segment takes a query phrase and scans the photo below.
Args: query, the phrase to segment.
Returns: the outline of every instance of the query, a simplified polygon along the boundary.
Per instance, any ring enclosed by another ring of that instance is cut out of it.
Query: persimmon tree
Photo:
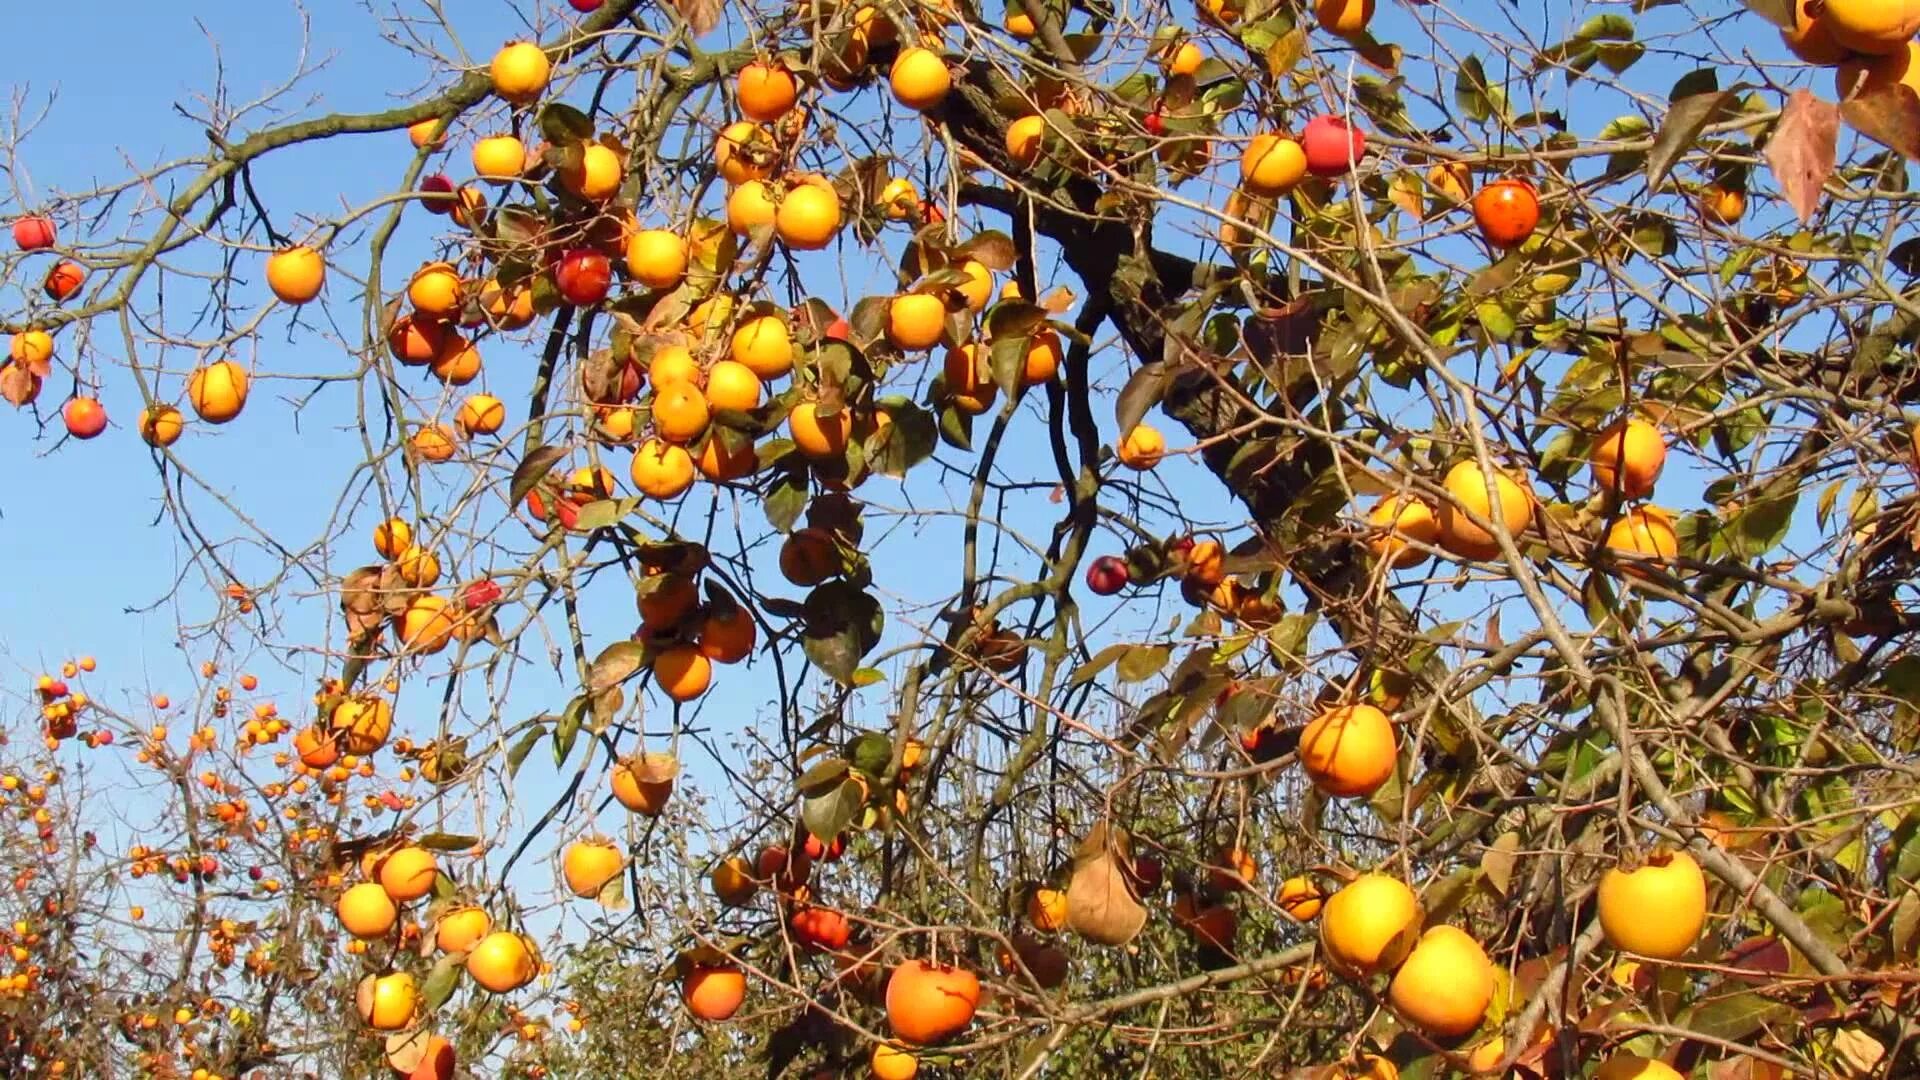
[[[31,130],[12,132],[0,391],[52,451],[20,468],[149,472],[182,562],[153,587],[197,676],[176,698],[79,658],[20,691],[3,756],[8,965],[0,981],[0,1058],[10,1075],[1111,1075],[1911,1076],[1920,835],[1912,578],[1920,534],[1908,159],[1920,157],[1914,18],[1869,0],[1581,4],[1559,12],[1357,0],[1108,7],[1098,3],[521,3],[526,35],[481,50],[439,4],[367,23],[365,48],[403,51],[422,88],[386,112],[336,112],[304,95],[312,70],[244,105],[223,86],[183,106],[206,146],[84,190],[30,193]],[[325,519],[296,536],[270,510],[287,492],[228,489],[210,468],[281,423],[319,434],[283,470]],[[355,145],[385,163],[326,205],[290,205],[270,180]]]

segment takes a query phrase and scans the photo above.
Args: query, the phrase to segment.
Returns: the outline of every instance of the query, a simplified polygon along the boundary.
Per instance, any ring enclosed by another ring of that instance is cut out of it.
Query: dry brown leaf
[[[1920,160],[1920,99],[1904,84],[1877,89],[1845,101],[1840,106],[1840,114],[1854,129],[1910,159]]]
[[[1120,946],[1133,939],[1145,925],[1147,912],[1134,896],[1121,864],[1127,850],[1124,832],[1111,836],[1103,823],[1096,825],[1076,851],[1074,869],[1067,888],[1068,924],[1076,933],[1097,944]]]
[[[8,362],[0,371],[0,396],[16,407],[22,407],[36,399],[41,389],[42,378],[21,364]]]
[[[1486,882],[1497,892],[1503,896],[1508,895],[1520,840],[1518,833],[1508,832],[1503,834],[1482,854],[1481,867]]]
[[[714,29],[718,24],[723,7],[721,0],[675,0],[675,7],[696,35],[703,35]]]
[[[389,1066],[395,1071],[403,1075],[411,1074],[419,1065],[424,1060],[431,1033],[423,1027],[415,1030],[395,1032],[385,1038],[385,1052]],[[423,935],[430,940],[432,935]]]
[[[1766,149],[1766,158],[1784,195],[1803,223],[1809,222],[1817,211],[1824,184],[1834,169],[1839,120],[1839,107],[1818,98],[1805,89],[1797,89],[1790,97]]]

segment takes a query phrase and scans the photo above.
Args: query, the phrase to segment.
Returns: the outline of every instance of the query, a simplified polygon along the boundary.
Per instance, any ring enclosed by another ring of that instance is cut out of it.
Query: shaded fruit
[[[1439,540],[1440,527],[1431,507],[1422,498],[1409,494],[1385,495],[1368,514],[1367,523],[1374,532],[1367,541],[1368,548],[1375,559],[1386,561],[1395,569],[1407,569],[1425,562],[1429,554],[1416,544],[1432,546]]]
[[[1276,894],[1276,904],[1287,916],[1297,922],[1307,922],[1313,920],[1322,911],[1324,896],[1315,880],[1305,875],[1296,875],[1283,881]]]

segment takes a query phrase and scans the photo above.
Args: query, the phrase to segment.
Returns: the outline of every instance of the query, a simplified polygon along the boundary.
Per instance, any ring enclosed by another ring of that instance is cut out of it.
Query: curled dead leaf
[[[1134,896],[1127,876],[1122,869],[1127,856],[1127,844],[1124,832],[1110,830],[1102,823],[1096,825],[1076,851],[1074,868],[1067,889],[1067,923],[1076,933],[1090,941],[1109,946],[1124,945],[1135,937],[1145,925],[1147,912]]]

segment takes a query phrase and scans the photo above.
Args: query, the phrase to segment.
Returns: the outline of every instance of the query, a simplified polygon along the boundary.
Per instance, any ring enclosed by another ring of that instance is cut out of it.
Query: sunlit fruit
[[[746,319],[736,329],[731,337],[729,355],[731,359],[745,366],[763,381],[779,378],[791,371],[793,364],[793,350],[791,336],[784,321],[774,315],[761,315]]]
[[[911,180],[901,177],[895,177],[888,180],[881,190],[875,201],[889,221],[907,221],[917,213],[920,200],[919,192]]]
[[[1534,509],[1532,493],[1506,473],[1496,468],[1492,483],[1487,481],[1477,460],[1469,459],[1454,465],[1445,476],[1444,485],[1451,498],[1440,506],[1437,516],[1440,546],[1462,558],[1480,560],[1496,558],[1501,550],[1493,533],[1467,516],[1467,510],[1488,522],[1494,518],[1493,498],[1499,498],[1498,521],[1516,540],[1532,520]]]
[[[794,250],[816,250],[826,247],[837,233],[841,223],[841,206],[838,194],[829,187],[810,183],[802,183],[791,187],[779,203],[775,219],[775,229],[783,243]]]
[[[606,255],[594,249],[575,249],[562,256],[554,271],[555,284],[564,300],[575,306],[590,306],[598,303],[606,297],[612,281],[611,264]]]
[[[963,1031],[970,1023],[980,1000],[980,984],[977,975],[965,968],[934,964],[918,959],[909,959],[897,966],[889,977],[886,992],[886,1009],[889,1025],[895,1036],[909,1043],[924,1045],[940,1043]]]
[[[1876,55],[1898,52],[1920,31],[1920,3],[1915,0],[1825,0],[1822,19],[1833,39],[1840,45],[1858,52]]]
[[[1630,419],[1613,425],[1600,435],[1591,452],[1591,475],[1596,486],[1630,499],[1644,498],[1652,494],[1668,455],[1664,438],[1657,427],[1643,420]]]
[[[408,126],[407,131],[410,143],[418,150],[438,145],[444,141],[444,135],[441,131],[443,121],[442,117],[436,116],[420,120]]]
[[[469,397],[463,402],[456,416],[456,424],[465,435],[471,436],[497,433],[503,425],[506,417],[505,406],[498,398],[484,394],[477,394]]]
[[[1009,157],[1015,165],[1023,168],[1030,167],[1038,161],[1043,149],[1046,130],[1046,121],[1042,115],[1029,115],[1014,120],[1007,127],[1004,138],[1005,148]]]
[[[777,119],[792,109],[797,97],[797,84],[792,72],[777,61],[756,61],[741,68],[736,77],[736,91],[742,114],[751,120],[769,122]]]
[[[1275,901],[1283,913],[1296,922],[1310,922],[1320,913],[1325,898],[1317,883],[1307,875],[1297,875],[1284,880],[1277,891]]]
[[[448,331],[442,342],[441,350],[429,365],[429,371],[438,379],[450,386],[464,386],[478,376],[482,361],[478,349],[470,342],[456,332]]]
[[[1625,512],[1609,526],[1603,544],[1613,552],[1650,561],[1657,564],[1670,561],[1678,555],[1678,542],[1672,518],[1667,512],[1655,507],[1638,507]],[[1634,559],[1628,558],[1621,567],[1627,573],[1644,578],[1647,567],[1634,565]]]
[[[501,285],[496,277],[483,282],[480,292],[482,318],[469,320],[469,325],[490,325],[505,332],[523,328],[532,322],[536,314],[533,302],[533,289],[525,281],[510,285]]]
[[[928,349],[939,342],[945,329],[946,309],[944,302],[936,295],[925,293],[907,293],[895,297],[888,302],[886,328],[888,340],[898,349],[909,351]]]
[[[1828,66],[1839,64],[1851,55],[1851,50],[1836,39],[1826,22],[1823,0],[1795,0],[1792,6],[1793,25],[1781,28],[1780,33],[1789,50],[1802,61],[1815,65]],[[1822,8],[1822,14],[1817,16],[1808,9],[1817,4]]]
[[[336,903],[336,913],[344,929],[357,938],[372,939],[385,936],[392,928],[398,917],[397,907],[387,892],[377,882],[360,882],[345,889]]]
[[[16,219],[12,224],[11,230],[14,241],[20,250],[29,252],[50,248],[56,243],[57,231],[51,219],[41,216],[28,216]]]
[[[1164,456],[1166,448],[1164,436],[1154,428],[1144,424],[1137,424],[1124,436],[1116,450],[1116,455],[1121,464],[1137,471],[1152,469]]]
[[[538,98],[547,86],[551,73],[551,63],[544,50],[534,43],[522,41],[509,44],[498,51],[493,58],[489,68],[494,94],[513,104],[526,104]]]
[[[699,363],[687,347],[677,344],[668,344],[657,348],[648,360],[647,380],[656,393],[675,383],[697,384],[700,380],[701,372]]]
[[[753,179],[767,179],[772,171],[769,159],[773,145],[770,133],[763,127],[750,121],[738,121],[722,130],[716,141],[715,155],[717,168],[721,176],[728,184],[737,185]]]
[[[387,336],[390,354],[401,363],[416,366],[430,363],[443,352],[447,337],[453,333],[447,324],[429,319],[404,315],[395,320]]]
[[[711,660],[694,646],[681,645],[665,649],[656,654],[651,668],[656,686],[672,700],[683,703],[695,699],[705,692],[711,682],[712,673]]]
[[[449,644],[457,628],[456,615],[444,597],[427,595],[417,597],[409,602],[400,621],[400,641],[405,651],[422,654],[438,653]]]
[[[1247,190],[1259,196],[1274,197],[1290,192],[1307,174],[1308,165],[1305,151],[1300,143],[1289,137],[1273,133],[1261,133],[1251,139],[1241,159],[1241,184]]]
[[[1320,28],[1330,33],[1343,36],[1354,35],[1365,31],[1374,13],[1376,0],[1316,0],[1314,7],[1315,18]]]
[[[1483,238],[1493,247],[1504,250],[1517,247],[1531,237],[1539,222],[1540,204],[1538,195],[1531,184],[1522,179],[1510,177],[1497,180],[1484,186],[1473,196],[1472,205],[1475,222]]]
[[[631,465],[630,476],[636,488],[644,494],[655,499],[666,500],[677,498],[692,485],[695,475],[694,461],[686,448],[658,438],[649,438],[637,448]]]
[[[491,931],[492,919],[484,909],[471,905],[451,908],[440,916],[435,925],[434,938],[436,948],[444,953],[465,952],[471,949]]]
[[[406,903],[423,897],[432,891],[438,872],[436,861],[432,853],[423,847],[408,845],[389,853],[379,863],[378,876],[380,885],[396,903]]]
[[[509,135],[497,135],[482,139],[475,144],[471,153],[471,163],[476,176],[494,183],[505,183],[521,176],[527,168],[527,153],[524,144],[516,137]]]
[[[945,355],[943,367],[947,403],[959,412],[969,415],[979,415],[987,410],[997,395],[998,388],[981,368],[978,346],[972,342],[957,348],[950,348]]]
[[[682,981],[681,996],[690,1013],[700,1020],[711,1022],[725,1021],[736,1013],[744,1001],[746,986],[745,975],[736,967],[729,965],[699,965],[687,972]]]
[[[559,170],[558,177],[563,188],[571,194],[586,201],[599,202],[611,198],[618,193],[624,174],[624,163],[617,151],[600,143],[590,142],[582,147],[577,164]]]
[[[1030,387],[1040,385],[1050,381],[1058,370],[1062,359],[1062,349],[1059,335],[1050,328],[1044,328],[1031,334],[1019,381],[1023,387]]]
[[[468,973],[480,987],[497,994],[510,992],[530,983],[537,973],[538,963],[529,944],[520,934],[496,929],[482,937],[467,955],[465,966]]]
[[[77,293],[84,283],[87,275],[86,270],[77,263],[70,261],[64,261],[57,264],[48,271],[42,282],[42,290],[48,297],[56,302],[63,302]]]
[[[689,247],[684,237],[667,229],[644,229],[631,234],[625,249],[625,264],[629,274],[643,285],[653,289],[670,289],[678,285],[685,275],[689,259]]]
[[[716,410],[726,409],[748,412],[762,403],[763,389],[760,378],[744,364],[731,360],[723,360],[714,364],[707,373],[705,396],[711,409]]]
[[[1163,63],[1166,74],[1172,77],[1191,76],[1195,75],[1205,61],[1205,53],[1193,40],[1183,40],[1166,54]]]
[[[824,414],[816,402],[802,402],[793,408],[788,417],[789,434],[797,448],[808,457],[816,459],[832,459],[844,456],[853,428],[853,417],[851,411],[843,406],[831,414]]]
[[[727,223],[730,230],[740,236],[749,236],[756,230],[771,226],[777,219],[778,207],[766,182],[756,179],[747,181],[733,188],[728,194],[725,206]]]
[[[318,296],[325,281],[325,262],[320,253],[307,246],[295,246],[275,253],[267,262],[266,274],[269,287],[281,301],[291,304],[305,304]]]
[[[1366,139],[1363,131],[1340,117],[1321,115],[1313,118],[1306,124],[1300,140],[1308,172],[1320,177],[1336,177],[1346,175],[1365,155]]]
[[[372,753],[385,744],[391,733],[393,718],[391,705],[383,698],[375,695],[362,695],[344,699],[335,706],[329,717],[329,726],[349,753],[364,755]]]
[[[620,874],[624,861],[618,847],[610,841],[598,840],[580,840],[569,844],[564,853],[562,865],[563,877],[570,891],[582,898],[595,898],[607,884]]]
[[[1373,794],[1393,773],[1398,758],[1392,725],[1385,713],[1370,704],[1356,703],[1327,710],[1310,722],[1301,734],[1298,757],[1310,781],[1325,794],[1341,797],[1362,797]]]
[[[1616,948],[1656,959],[1676,959],[1686,954],[1700,937],[1706,918],[1706,880],[1695,860],[1684,851],[1656,851],[1639,868],[1612,867],[1602,876],[1597,893],[1599,918],[1607,938]]]
[[[54,354],[54,343],[51,334],[41,330],[27,330],[14,334],[10,342],[9,357],[13,362],[43,370]]]
[[[1479,942],[1455,926],[1439,925],[1427,929],[1395,973],[1389,989],[1389,1000],[1404,1019],[1433,1037],[1454,1038],[1479,1028],[1496,989],[1493,966]]]
[[[1130,583],[1130,571],[1124,558],[1108,555],[1094,559],[1089,565],[1086,576],[1087,585],[1095,594],[1105,596],[1115,595]]]
[[[1429,557],[1420,545],[1432,545],[1437,542],[1440,530],[1438,521],[1431,508],[1422,498],[1409,494],[1384,496],[1368,514],[1367,521],[1370,530],[1367,547],[1375,559],[1388,562],[1394,569],[1404,569],[1419,565]]]
[[[663,813],[672,793],[678,769],[677,760],[671,754],[646,753],[617,761],[610,771],[610,787],[617,801],[630,811],[652,817]]]
[[[1686,1080],[1685,1075],[1661,1061],[1631,1054],[1622,1053],[1613,1055],[1603,1062],[1593,1075],[1593,1080]]]
[[[1418,900],[1410,888],[1398,879],[1378,873],[1363,875],[1348,883],[1327,900],[1320,913],[1322,947],[1330,965],[1342,973],[1362,977],[1395,968],[1413,946],[1423,918]]]
[[[410,279],[408,287],[408,298],[417,313],[438,320],[450,319],[457,313],[463,300],[464,288],[462,280],[452,265],[443,261],[423,265]]]
[[[363,1023],[376,1031],[392,1031],[407,1027],[414,1021],[420,1002],[418,987],[412,974],[402,971],[379,975],[369,974],[360,981],[356,989],[356,1008]]]
[[[1736,224],[1744,214],[1746,206],[1746,194],[1738,188],[1711,185],[1700,190],[1695,199],[1703,217],[1722,226]]]
[[[409,449],[421,460],[432,463],[444,462],[452,459],[457,449],[454,434],[444,426],[436,424],[425,424],[417,428],[409,438]]]
[[[896,99],[909,108],[922,111],[932,108],[944,100],[951,88],[951,75],[945,62],[934,50],[918,47],[910,47],[901,50],[891,68],[889,79],[891,89]]]
[[[245,404],[250,385],[250,377],[245,369],[232,360],[220,360],[195,370],[189,381],[188,396],[196,415],[202,420],[214,424],[223,424],[238,416]]]
[[[829,908],[810,906],[795,912],[789,921],[789,927],[796,941],[812,952],[836,951],[846,948],[851,936],[851,925],[843,913]]]
[[[83,440],[95,438],[106,429],[107,415],[104,408],[96,398],[82,396],[72,398],[63,406],[62,415],[64,426],[71,436]]]
[[[184,423],[180,410],[170,405],[155,404],[143,409],[138,420],[138,431],[144,441],[155,447],[170,447],[183,433]]]

